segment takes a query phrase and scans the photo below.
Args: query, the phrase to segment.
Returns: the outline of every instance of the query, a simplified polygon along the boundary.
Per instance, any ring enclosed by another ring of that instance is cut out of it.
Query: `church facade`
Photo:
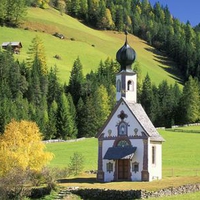
[[[97,180],[102,182],[119,181],[148,181],[157,180],[162,178],[162,144],[165,140],[159,134],[148,117],[141,105],[137,103],[137,75],[131,68],[132,63],[135,61],[136,53],[127,43],[127,34],[125,43],[118,51],[116,57],[121,66],[120,72],[116,76],[116,97],[117,103],[107,120],[97,135],[98,141],[98,163]]]

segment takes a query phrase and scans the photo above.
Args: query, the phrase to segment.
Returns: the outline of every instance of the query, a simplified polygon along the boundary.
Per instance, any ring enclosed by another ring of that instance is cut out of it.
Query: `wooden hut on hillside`
[[[2,44],[2,48],[5,49],[6,49],[10,46],[15,54],[19,54],[20,52],[21,47],[22,49],[22,43],[20,42],[3,42]]]

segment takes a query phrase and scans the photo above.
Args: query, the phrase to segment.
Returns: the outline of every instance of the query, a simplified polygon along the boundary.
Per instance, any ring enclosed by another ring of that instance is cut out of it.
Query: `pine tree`
[[[183,90],[183,95],[181,101],[181,106],[183,110],[184,116],[184,123],[192,123],[197,122],[198,119],[199,121],[199,113],[200,109],[199,100],[199,84],[197,79],[195,77],[194,79],[190,76],[188,81],[186,82],[184,87]]]
[[[141,103],[144,108],[144,109],[149,117],[152,118],[150,117],[151,115],[151,108],[153,100],[152,86],[150,78],[148,74],[147,74],[143,82],[142,88],[141,99]]]
[[[80,98],[77,104],[77,110],[76,108],[77,116],[76,121],[77,125],[78,133],[77,137],[79,138],[87,136],[86,135],[85,131],[84,133],[85,129],[84,131],[85,122],[86,112],[85,112],[86,110],[85,105],[82,99],[83,98]]]
[[[56,123],[57,121],[57,111],[58,107],[56,101],[54,100],[50,106],[48,114],[49,118],[49,120],[47,126],[47,130],[45,135],[45,139],[52,139],[56,137],[57,133]]]
[[[48,74],[48,86],[47,99],[48,105],[51,105],[53,101],[57,101],[62,90],[61,86],[58,79],[57,73],[57,69],[56,67],[54,68],[55,69],[51,68],[49,73]]]
[[[74,63],[73,66],[71,73],[68,87],[67,92],[68,92],[72,95],[75,106],[76,106],[79,99],[82,95],[82,86],[84,79],[84,78],[82,70],[82,65],[79,58],[77,58]]]
[[[70,93],[69,94],[68,92],[67,97],[69,104],[69,109],[73,124],[73,135],[76,136],[77,136],[78,131],[77,128],[76,120],[77,116],[76,108],[73,102],[73,101],[72,97]]]
[[[92,96],[92,95],[86,97],[86,103],[85,101],[84,111],[83,111],[85,114],[84,119],[83,117],[81,121],[82,126],[82,130],[81,135],[84,135],[86,137],[94,137],[96,135],[97,131],[98,119],[96,113],[96,109],[94,105],[94,100]]]
[[[76,18],[77,17],[80,15],[80,8],[81,10],[80,4],[80,0],[75,0],[71,1],[71,8],[72,16],[73,14]]]
[[[26,4],[26,0],[17,0],[19,1],[13,0],[1,0],[0,3],[1,4],[0,11],[0,24],[6,24],[8,26],[18,26],[23,18],[26,16],[26,12],[27,8]]]
[[[58,105],[57,122],[57,137],[64,139],[76,138],[76,134],[74,133],[74,129],[75,123],[72,118],[70,111],[69,104],[68,100],[65,94],[63,93],[62,93],[59,100]]]

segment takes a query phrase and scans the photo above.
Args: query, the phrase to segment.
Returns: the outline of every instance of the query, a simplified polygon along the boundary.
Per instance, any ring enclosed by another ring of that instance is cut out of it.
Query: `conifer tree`
[[[47,126],[47,131],[45,135],[45,139],[52,139],[56,137],[57,135],[57,130],[56,126],[57,118],[57,114],[58,106],[55,100],[54,100],[51,105],[50,105],[48,114],[49,118],[49,120]]]
[[[31,67],[35,64],[37,67],[38,65],[37,72],[39,74],[47,74],[48,70],[47,69],[46,59],[44,45],[43,46],[43,42],[37,35],[32,41],[28,51],[29,57],[27,59],[27,64]]]
[[[82,118],[81,122],[82,126],[82,130],[81,134],[85,136],[86,137],[94,137],[96,135],[97,131],[98,119],[96,113],[96,109],[94,105],[94,101],[92,95],[86,97],[86,100],[84,108],[85,117],[83,118]]]
[[[77,104],[77,110],[76,108],[77,116],[76,121],[77,125],[78,133],[77,137],[79,138],[87,136],[86,135],[86,133],[84,127],[86,122],[85,118],[87,117],[86,114],[86,110],[85,105],[82,99],[83,98],[80,98]]]
[[[73,67],[71,73],[68,87],[67,92],[68,92],[72,95],[75,106],[76,106],[79,99],[82,95],[82,87],[84,79],[83,73],[82,70],[82,65],[80,60],[79,57],[75,60],[75,61],[73,65]]]
[[[153,98],[152,87],[151,80],[148,74],[147,74],[143,82],[142,88],[141,99],[141,103],[144,108],[144,109],[149,117],[152,118],[150,117],[151,115],[151,105],[152,107]]]
[[[106,120],[108,116],[110,113],[109,99],[108,94],[106,88],[102,85],[100,85],[97,89],[95,93],[94,94],[94,100],[93,100],[95,108],[97,119],[98,119],[97,124],[97,130],[101,127]]]
[[[73,101],[72,97],[70,93],[69,94],[68,92],[67,97],[69,104],[69,109],[73,124],[73,135],[76,136],[77,136],[78,131],[77,128],[76,120],[77,116],[76,108],[73,102]]]
[[[198,78],[193,78],[190,76],[188,81],[186,82],[184,87],[183,90],[183,95],[181,101],[181,106],[183,110],[184,116],[184,123],[192,123],[197,122],[197,121],[199,118],[200,105],[199,102],[199,83],[197,79]]]
[[[76,138],[76,133],[74,133],[75,127],[74,129],[75,123],[72,118],[70,111],[69,104],[68,100],[65,94],[63,93],[62,93],[59,100],[58,105],[57,122],[57,137],[64,139]]]

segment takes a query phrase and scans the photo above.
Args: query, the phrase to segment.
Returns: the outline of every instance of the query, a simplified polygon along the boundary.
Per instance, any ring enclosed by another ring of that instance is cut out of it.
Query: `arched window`
[[[133,81],[129,80],[127,83],[127,87],[128,91],[133,91],[134,89],[134,85]]]
[[[125,140],[120,140],[117,144],[117,146],[122,147],[130,146],[130,144]]]
[[[117,92],[120,92],[121,90],[121,82],[119,78],[117,81]]]
[[[127,135],[127,124],[125,122],[121,122],[118,127],[118,135],[121,136]]]

